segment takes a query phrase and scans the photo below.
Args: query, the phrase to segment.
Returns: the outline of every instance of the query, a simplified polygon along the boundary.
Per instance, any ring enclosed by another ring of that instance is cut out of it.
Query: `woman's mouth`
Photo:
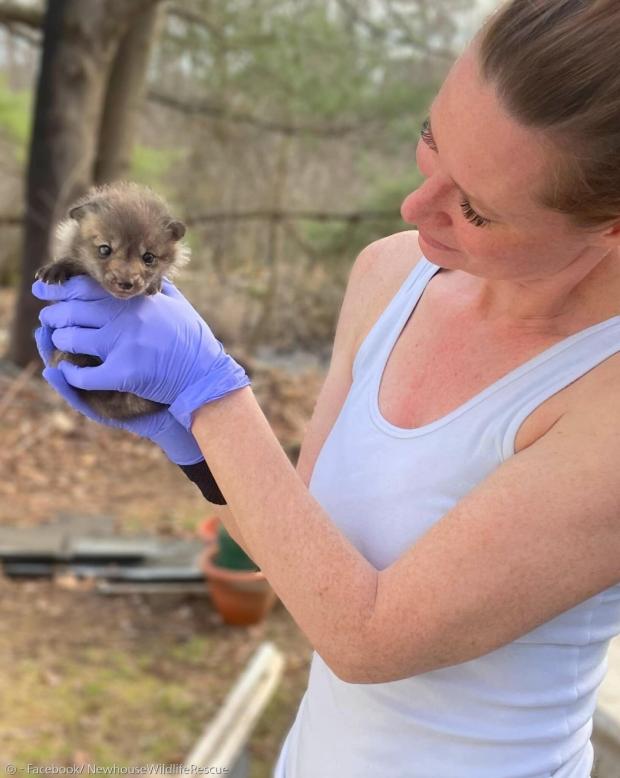
[[[425,235],[422,231],[418,230],[420,237],[429,245],[435,248],[443,250],[451,251],[456,250],[452,248],[443,244],[438,241],[431,238],[427,235]]]

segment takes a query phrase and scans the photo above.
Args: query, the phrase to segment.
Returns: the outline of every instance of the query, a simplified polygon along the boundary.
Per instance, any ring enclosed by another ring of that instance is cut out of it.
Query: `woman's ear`
[[[594,233],[594,239],[592,242],[594,245],[612,250],[620,248],[620,221],[612,221],[603,228],[595,232]]]

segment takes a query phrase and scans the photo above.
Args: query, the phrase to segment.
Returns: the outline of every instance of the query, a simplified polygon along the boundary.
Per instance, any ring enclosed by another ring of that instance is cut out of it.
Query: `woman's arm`
[[[76,388],[128,391],[170,406],[168,413],[187,431],[193,433],[229,503],[250,552],[312,644],[341,679],[359,684],[392,681],[473,659],[506,644],[575,605],[620,581],[620,481],[616,475],[620,451],[620,410],[616,401],[618,380],[615,372],[582,402],[565,413],[544,436],[502,464],[454,506],[392,564],[378,572],[337,529],[291,465],[254,398],[245,372],[226,352],[191,305],[168,283],[164,294],[132,300],[92,299],[79,276],[54,291],[58,301],[41,311],[41,322],[52,329],[52,343],[61,350],[99,355],[102,365],[83,369],[62,361],[56,370]],[[364,308],[364,295],[357,296],[358,309]]]
[[[351,268],[336,327],[329,370],[317,398],[313,412],[304,433],[295,469],[305,486],[309,486],[313,470],[320,451],[336,420],[352,384],[352,364],[366,321],[370,303],[381,297],[378,293],[377,277],[385,278],[385,255],[391,262],[395,243],[398,248],[405,246],[408,257],[417,245],[417,232],[412,242],[411,232],[374,241],[360,252]],[[230,535],[252,557],[249,546],[230,507],[226,505],[218,509],[218,513]],[[211,474],[211,481],[219,490]],[[225,502],[223,495],[221,501]]]
[[[509,459],[441,518],[420,540],[380,573],[361,561],[348,542],[335,530],[317,503],[292,477],[278,453],[279,447],[250,397],[236,397],[249,389],[231,394],[228,400],[239,408],[239,439],[251,441],[257,427],[262,442],[253,456],[246,443],[246,456],[266,466],[265,473],[280,486],[281,504],[277,494],[254,499],[244,478],[234,478],[229,487],[238,521],[246,535],[257,536],[256,558],[303,631],[338,676],[351,683],[389,682],[475,659],[508,643],[619,581],[620,488],[615,464],[620,456],[620,423],[614,387],[603,386],[599,396],[568,413],[535,443]],[[297,466],[303,485],[308,486],[316,458],[347,394],[353,347],[347,368],[338,345],[356,328],[353,301],[364,298],[362,281],[352,273],[340,318],[331,367],[307,432]],[[213,439],[211,425],[225,424],[226,412],[218,419],[217,401],[195,413],[195,435],[206,452],[216,468],[234,468],[234,452],[226,454],[225,432],[219,444]],[[373,257],[367,252],[358,268],[370,280]],[[273,454],[264,457],[262,445]]]
[[[351,351],[344,342],[345,338],[336,336],[330,369],[320,392],[301,444],[297,463],[295,468],[304,485],[308,487],[318,454],[339,413],[351,383],[351,368],[352,356]],[[239,524],[209,470],[209,477],[205,478],[206,486],[201,485],[201,489],[206,499],[217,504],[217,514],[231,536],[251,558],[252,556],[250,548],[240,529]],[[353,327],[347,327],[346,315],[340,315],[337,332],[352,333]],[[202,475],[207,466],[203,461],[201,469]],[[191,468],[181,467],[187,475]]]
[[[350,683],[376,683],[392,681],[474,659],[506,644],[620,581],[620,482],[616,474],[620,454],[620,415],[614,393],[606,387],[580,407],[564,414],[544,436],[503,463],[452,508],[390,566],[378,572],[335,527],[293,469],[263,415],[249,386],[203,406],[194,415],[193,434],[209,461],[259,565],[297,623],[337,676]]]
[[[218,505],[217,514],[227,531],[232,538],[243,550],[254,562],[253,555],[248,543],[244,538],[242,534],[237,521],[228,504],[219,506]]]
[[[252,558],[263,571],[278,595],[317,651],[336,674],[345,679],[358,663],[367,623],[373,611],[378,572],[349,542],[333,524],[318,502],[311,495],[290,462],[270,427],[250,388],[246,387],[201,407],[194,415],[192,432],[210,465],[247,542]]]

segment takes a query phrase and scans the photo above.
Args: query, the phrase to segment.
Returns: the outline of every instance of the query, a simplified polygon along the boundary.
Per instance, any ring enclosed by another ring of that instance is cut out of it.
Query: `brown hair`
[[[539,204],[568,215],[574,227],[595,228],[620,217],[620,2],[616,0],[510,0],[489,16],[474,39],[482,78],[493,85],[505,110],[521,124],[541,131],[543,142],[550,150],[549,180],[544,190],[536,194]]]

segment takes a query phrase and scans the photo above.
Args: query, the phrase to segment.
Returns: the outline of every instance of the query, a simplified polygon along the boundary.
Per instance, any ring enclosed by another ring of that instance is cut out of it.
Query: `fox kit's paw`
[[[42,267],[36,272],[35,277],[36,280],[40,280],[46,283],[55,284],[65,283],[73,274],[68,266],[60,262],[52,262]]]

